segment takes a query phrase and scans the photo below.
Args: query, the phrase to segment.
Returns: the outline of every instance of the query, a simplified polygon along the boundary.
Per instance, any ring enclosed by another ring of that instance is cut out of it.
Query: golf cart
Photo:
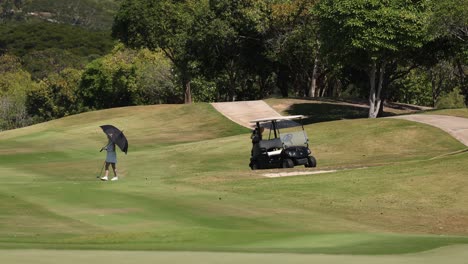
[[[255,123],[255,128],[252,134],[252,148],[250,162],[249,166],[252,170],[274,168],[292,168],[298,165],[305,165],[305,167],[316,167],[316,160],[311,154],[309,147],[307,135],[302,124],[294,122],[293,120],[300,120],[304,118],[301,114],[294,116],[286,116],[258,119],[249,122]],[[269,129],[268,140],[262,133],[265,128]],[[299,125],[302,129],[298,130]]]

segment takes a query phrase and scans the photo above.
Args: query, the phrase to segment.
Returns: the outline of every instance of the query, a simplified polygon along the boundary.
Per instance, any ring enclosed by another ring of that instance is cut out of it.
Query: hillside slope
[[[74,0],[64,0],[58,1],[50,0],[16,1],[7,0],[0,2],[0,8],[1,20],[7,21],[10,20],[24,20],[39,19],[53,23],[67,24],[85,27],[91,29],[110,30],[113,22],[113,17],[118,8],[119,0],[82,0],[78,1]]]
[[[465,147],[445,133],[429,126],[402,120],[371,120],[363,119],[327,122],[306,126],[312,148],[319,162],[319,168],[354,168],[330,174],[272,179],[262,177],[262,171],[250,171],[247,165],[250,152],[249,131],[229,121],[207,104],[191,104],[119,108],[81,114],[25,128],[0,133],[0,211],[0,248],[19,248],[181,250],[267,252],[285,252],[375,254],[415,252],[452,244],[468,243],[467,181],[464,170],[468,155],[464,153],[441,157],[437,156],[461,150]],[[98,126],[103,124],[112,124],[124,130],[129,140],[130,148],[127,156],[118,153],[118,164],[121,180],[117,182],[100,182],[96,180],[105,154],[97,152],[107,141]]]

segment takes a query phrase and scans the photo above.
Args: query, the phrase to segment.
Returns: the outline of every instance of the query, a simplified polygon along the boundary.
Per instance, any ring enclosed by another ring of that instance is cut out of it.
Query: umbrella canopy
[[[103,131],[113,143],[114,143],[126,154],[127,154],[128,148],[128,142],[125,136],[122,131],[121,131],[117,128],[111,125],[103,125],[99,127],[101,127]]]

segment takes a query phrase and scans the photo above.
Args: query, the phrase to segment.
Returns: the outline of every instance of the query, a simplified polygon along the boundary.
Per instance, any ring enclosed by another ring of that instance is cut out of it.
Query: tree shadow
[[[337,103],[330,103],[322,101],[319,103],[300,103],[291,105],[285,112],[289,115],[304,115],[308,117],[302,121],[304,125],[308,124],[346,119],[350,119],[367,118],[369,110],[367,106],[355,106]],[[393,116],[397,114],[389,112],[384,112],[382,117]]]

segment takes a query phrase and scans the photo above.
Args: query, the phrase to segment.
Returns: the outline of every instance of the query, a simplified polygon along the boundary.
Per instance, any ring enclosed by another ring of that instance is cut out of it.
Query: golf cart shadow
[[[300,120],[304,118],[301,114],[294,116],[289,116],[257,119],[250,122],[255,124],[255,128],[252,133],[252,147],[249,167],[253,170],[261,169],[282,168],[292,168],[295,166],[303,165],[306,167],[316,167],[316,160],[311,154],[309,147],[309,140],[302,124],[298,123],[292,120]],[[263,134],[266,127],[269,131],[267,140]],[[301,129],[297,129],[299,126]]]

